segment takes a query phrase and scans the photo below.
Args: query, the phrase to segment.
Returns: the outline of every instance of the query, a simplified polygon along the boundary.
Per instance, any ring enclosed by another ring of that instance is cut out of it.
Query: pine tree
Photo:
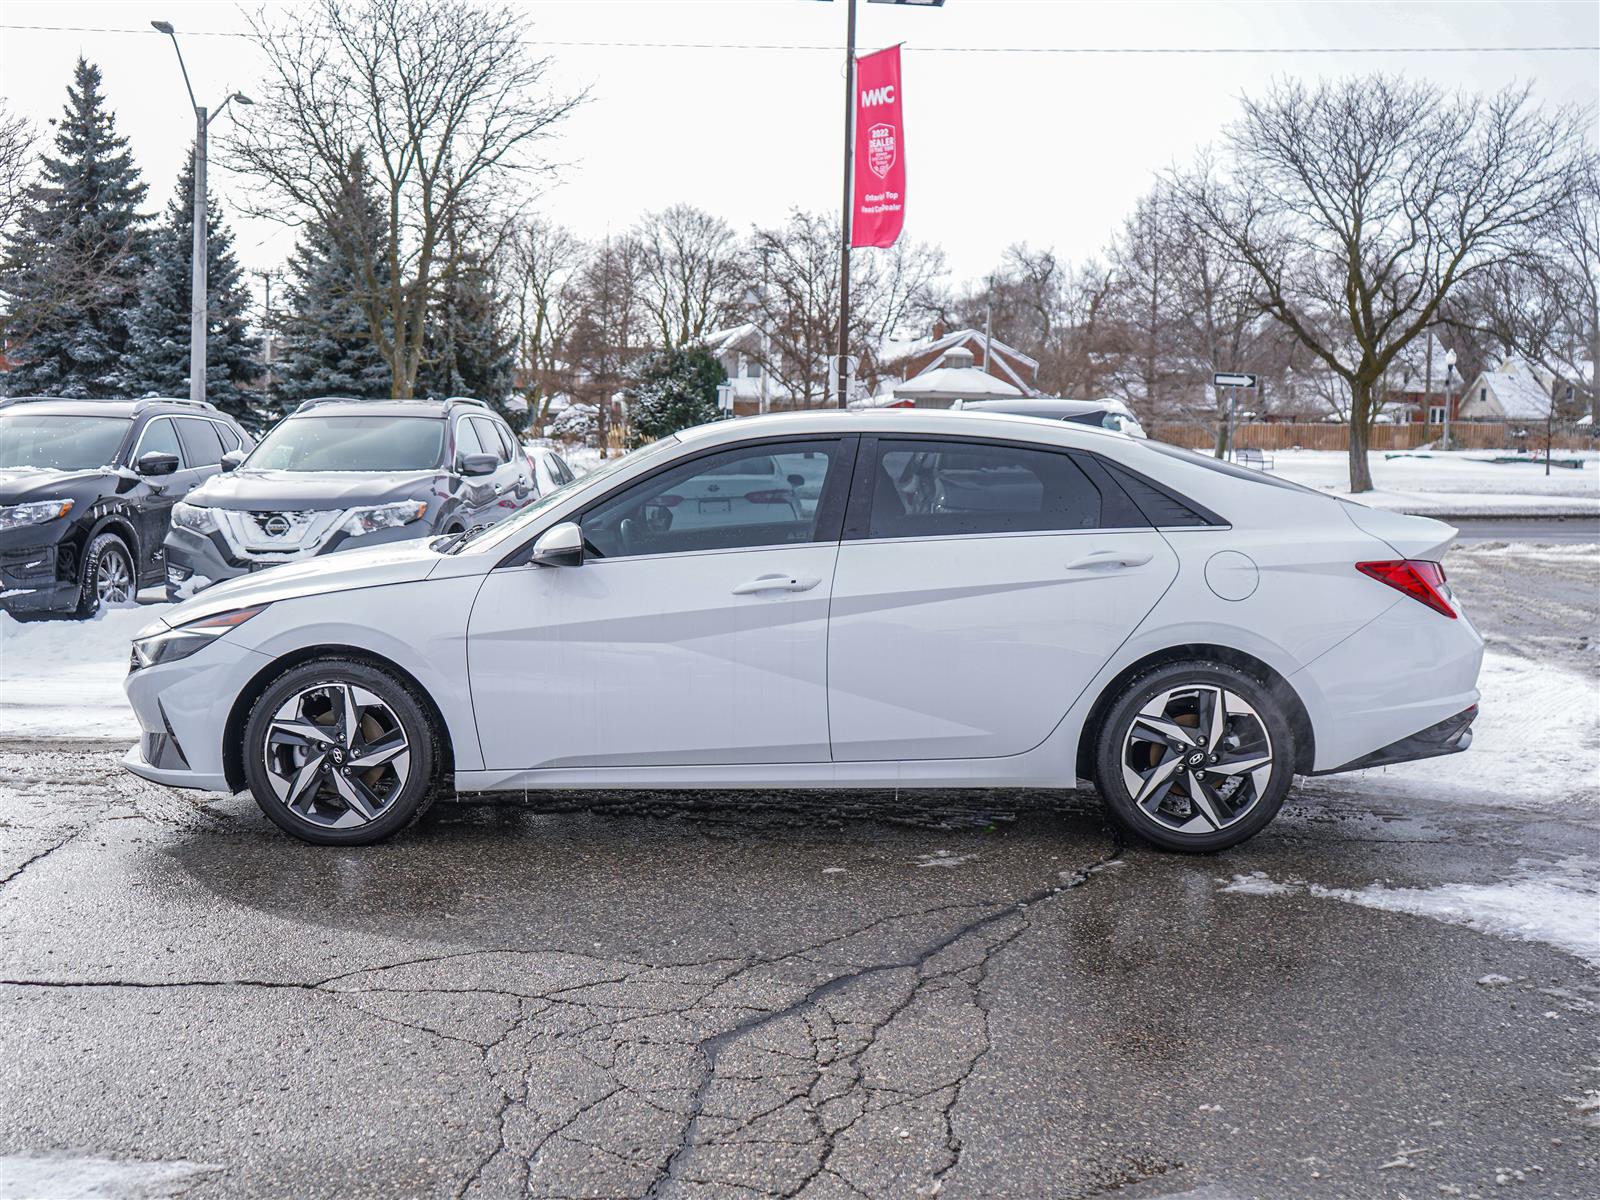
[[[717,390],[726,377],[718,359],[704,347],[695,346],[684,349],[656,351],[642,361],[629,388],[631,404],[630,417],[635,440],[642,442],[652,441],[689,427],[718,419]]]
[[[137,210],[147,195],[124,139],[115,133],[115,116],[104,107],[99,69],[79,57],[63,117],[56,121],[55,154],[43,157],[39,179],[30,187],[25,212],[8,238],[0,273],[0,288],[15,369],[0,377],[0,389],[12,394],[45,393],[77,398],[120,394],[121,363],[128,346],[128,320],[146,263],[146,217]]]
[[[496,289],[489,263],[482,255],[448,243],[454,262],[444,273],[442,295],[433,306],[425,342],[426,359],[417,382],[417,393],[440,397],[455,395],[477,397],[491,406],[516,429],[528,415],[505,407],[513,382],[514,343],[503,321],[501,299]]]
[[[144,278],[139,302],[129,318],[130,344],[122,359],[123,388],[128,393],[185,396],[189,391],[193,237],[194,173],[192,155],[179,178],[178,189],[149,245],[150,266]],[[257,396],[254,384],[260,373],[259,340],[247,330],[247,313],[250,300],[241,269],[233,253],[233,236],[208,196],[207,217],[207,299],[206,398],[238,419],[249,416]]]
[[[347,245],[369,247],[371,270],[380,288],[389,279],[381,249],[385,224],[381,207],[369,185],[360,159],[352,164],[351,182],[332,216],[311,221],[290,258],[285,315],[280,320],[281,346],[274,373],[274,398],[286,409],[307,398],[329,395],[367,397],[391,395],[393,373],[372,340],[369,323],[359,300],[366,285],[350,267],[350,257],[341,253],[329,222],[337,222]]]

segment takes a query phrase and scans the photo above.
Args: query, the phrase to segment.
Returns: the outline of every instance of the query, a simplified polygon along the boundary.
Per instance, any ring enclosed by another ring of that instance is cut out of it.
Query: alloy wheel
[[[124,553],[114,545],[103,550],[95,562],[95,591],[98,604],[125,603],[132,598],[133,593],[131,568]]]
[[[377,820],[404,788],[411,770],[410,746],[404,729],[394,710],[377,694],[353,683],[321,683],[295,693],[277,709],[267,729],[263,754],[268,779],[279,802],[297,818],[330,829],[351,829]]]
[[[1175,833],[1203,835],[1226,829],[1243,820],[1261,800],[1273,775],[1273,750],[1266,724],[1248,701],[1233,691],[1215,685],[1186,684],[1163,691],[1143,706],[1130,725],[1122,746],[1122,776],[1136,807],[1149,819]]]

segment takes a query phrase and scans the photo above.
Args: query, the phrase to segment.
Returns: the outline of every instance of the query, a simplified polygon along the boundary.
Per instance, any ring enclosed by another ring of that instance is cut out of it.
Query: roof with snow
[[[936,398],[940,399],[1017,397],[1023,395],[1023,390],[1004,379],[972,366],[935,368],[894,387],[894,396],[899,399]]]
[[[1551,413],[1551,393],[1530,365],[1518,357],[1507,360],[1494,370],[1481,373],[1468,390],[1460,405],[1460,416],[1467,419],[1543,420]]]

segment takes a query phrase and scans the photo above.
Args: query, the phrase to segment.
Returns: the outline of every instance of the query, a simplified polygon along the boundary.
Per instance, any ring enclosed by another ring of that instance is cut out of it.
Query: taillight
[[[1444,591],[1446,577],[1441,563],[1421,560],[1390,560],[1356,563],[1356,569],[1369,576],[1400,591],[1446,617],[1455,619],[1457,615]]]

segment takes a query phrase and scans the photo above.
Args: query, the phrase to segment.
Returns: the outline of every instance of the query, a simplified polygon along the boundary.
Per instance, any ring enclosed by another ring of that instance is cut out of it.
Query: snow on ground
[[[1542,465],[1491,462],[1493,451],[1422,452],[1389,459],[1376,450],[1368,455],[1375,491],[1351,497],[1348,491],[1348,459],[1344,452],[1289,450],[1272,452],[1274,474],[1300,484],[1351,498],[1370,506],[1426,515],[1481,516],[1600,515],[1600,457],[1593,452],[1556,453],[1555,458],[1581,458],[1585,466],[1577,470],[1554,467],[1547,478]]]
[[[217,1166],[186,1161],[137,1161],[65,1155],[16,1155],[0,1157],[0,1197],[50,1197],[54,1200],[107,1200],[136,1197],[151,1199],[178,1196],[192,1186],[198,1176],[222,1170]]]
[[[1580,855],[1550,863],[1521,859],[1508,879],[1485,884],[1451,883],[1429,888],[1397,888],[1375,883],[1359,888],[1335,888],[1298,880],[1278,881],[1260,872],[1235,876],[1221,891],[1260,896],[1303,895],[1429,918],[1512,939],[1543,943],[1600,966],[1600,863]]]
[[[139,728],[121,688],[128,669],[131,636],[171,606],[164,604],[110,606],[88,621],[59,620],[19,622],[8,614],[0,613],[0,737],[103,738],[137,739]]]

